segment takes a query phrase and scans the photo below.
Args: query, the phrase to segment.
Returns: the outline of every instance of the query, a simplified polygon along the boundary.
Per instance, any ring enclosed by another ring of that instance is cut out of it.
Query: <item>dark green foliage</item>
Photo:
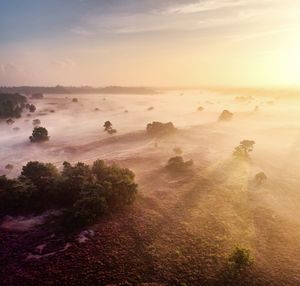
[[[22,112],[25,107],[27,101],[26,97],[16,93],[17,94],[0,94],[0,118],[9,118],[7,117],[17,118],[21,117]]]
[[[98,217],[107,212],[119,209],[123,206],[133,202],[137,192],[137,185],[134,181],[134,173],[128,169],[119,167],[115,165],[108,166],[103,160],[98,160],[93,163],[92,167],[80,162],[74,165],[67,162],[63,162],[63,169],[60,173],[55,166],[50,163],[42,163],[37,161],[29,162],[23,168],[19,179],[10,180],[3,176],[0,179],[0,212],[21,210],[36,211],[46,210],[52,208],[64,208],[65,210],[63,221],[63,225],[68,228],[79,227],[83,225],[93,223]]]
[[[241,141],[239,146],[235,147],[235,149],[233,153],[234,156],[238,158],[245,159],[249,158],[249,152],[252,152],[253,150],[253,146],[255,143],[255,141],[251,140],[244,140],[242,141]]]
[[[43,190],[51,185],[58,175],[58,171],[56,167],[53,164],[49,163],[43,163],[36,161],[29,161],[22,169],[21,175],[20,179],[25,178],[31,181],[39,190]]]
[[[30,204],[30,200],[32,196],[33,191],[35,191],[35,187],[27,181],[22,181],[15,179],[7,179],[6,176],[0,176],[0,212],[9,212],[19,210],[23,210],[27,208]]]
[[[250,255],[250,250],[248,249],[237,246],[232,252],[229,257],[228,259],[234,269],[239,271],[251,265],[253,261]]]
[[[32,136],[29,137],[30,141],[33,142],[38,142],[45,141],[49,140],[48,132],[46,128],[42,127],[35,127],[33,130]]]
[[[172,122],[165,123],[157,122],[153,122],[148,124],[147,125],[146,130],[149,135],[152,136],[157,136],[157,137],[166,135],[171,134],[177,131],[177,130],[173,124]]]
[[[176,156],[169,159],[167,164],[166,167],[169,170],[173,172],[181,172],[186,171],[189,167],[193,165],[193,160],[191,160],[184,162],[183,158],[180,156]]]

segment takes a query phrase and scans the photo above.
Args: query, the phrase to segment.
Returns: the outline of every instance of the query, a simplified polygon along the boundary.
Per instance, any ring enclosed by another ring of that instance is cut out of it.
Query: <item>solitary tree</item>
[[[248,249],[237,246],[235,248],[230,255],[228,259],[230,263],[231,263],[235,270],[239,271],[251,265],[253,261],[250,254],[250,250]]]
[[[193,165],[193,160],[189,160],[184,162],[183,158],[180,156],[176,156],[169,159],[167,164],[166,167],[169,170],[173,172],[179,172],[186,171],[189,167]]]
[[[28,108],[31,113],[35,112],[36,110],[36,109],[35,105],[31,104],[30,104]]]
[[[117,130],[112,128],[112,123],[110,121],[106,121],[103,126],[104,126],[104,130],[110,134],[112,135],[113,134],[117,132]]]
[[[42,127],[35,127],[33,130],[32,134],[29,138],[31,142],[38,142],[45,141],[49,140],[48,132],[46,128]]]
[[[254,179],[257,185],[261,185],[267,178],[266,174],[264,172],[260,172],[256,174]]]
[[[237,146],[234,151],[233,154],[235,157],[240,158],[246,159],[249,158],[249,152],[252,152],[253,150],[253,146],[255,143],[255,141],[251,140],[244,140],[239,143],[241,144]]]
[[[231,112],[227,110],[223,110],[219,117],[219,121],[230,121],[232,119],[233,115],[233,113],[231,113]]]

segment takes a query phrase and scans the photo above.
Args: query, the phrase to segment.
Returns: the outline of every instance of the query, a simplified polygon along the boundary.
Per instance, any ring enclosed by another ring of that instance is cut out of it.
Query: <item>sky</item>
[[[136,86],[232,86],[247,87],[300,86],[300,0],[294,0],[67,0],[0,0],[0,85],[85,85],[100,86],[113,85]]]

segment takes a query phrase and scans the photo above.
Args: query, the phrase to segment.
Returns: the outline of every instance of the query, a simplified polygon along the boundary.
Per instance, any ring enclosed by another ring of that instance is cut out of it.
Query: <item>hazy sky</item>
[[[79,85],[83,84],[99,86],[112,85],[185,86],[194,85],[264,86],[283,85],[300,85],[300,0],[134,0],[0,0],[0,85]]]

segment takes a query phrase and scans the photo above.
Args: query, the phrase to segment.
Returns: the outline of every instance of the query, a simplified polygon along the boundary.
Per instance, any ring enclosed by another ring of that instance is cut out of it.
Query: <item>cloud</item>
[[[13,63],[7,63],[3,64],[0,64],[0,69],[1,73],[8,75],[12,75],[18,73],[22,73],[24,70],[24,68],[20,66]]]
[[[85,28],[78,26],[80,27],[75,27],[71,29],[71,33],[76,35],[83,36],[87,36],[94,35],[94,31],[88,30]]]
[[[68,68],[72,68],[76,66],[76,64],[73,60],[69,58],[64,58],[66,59],[56,59],[52,61],[52,64],[59,68],[64,69]]]

